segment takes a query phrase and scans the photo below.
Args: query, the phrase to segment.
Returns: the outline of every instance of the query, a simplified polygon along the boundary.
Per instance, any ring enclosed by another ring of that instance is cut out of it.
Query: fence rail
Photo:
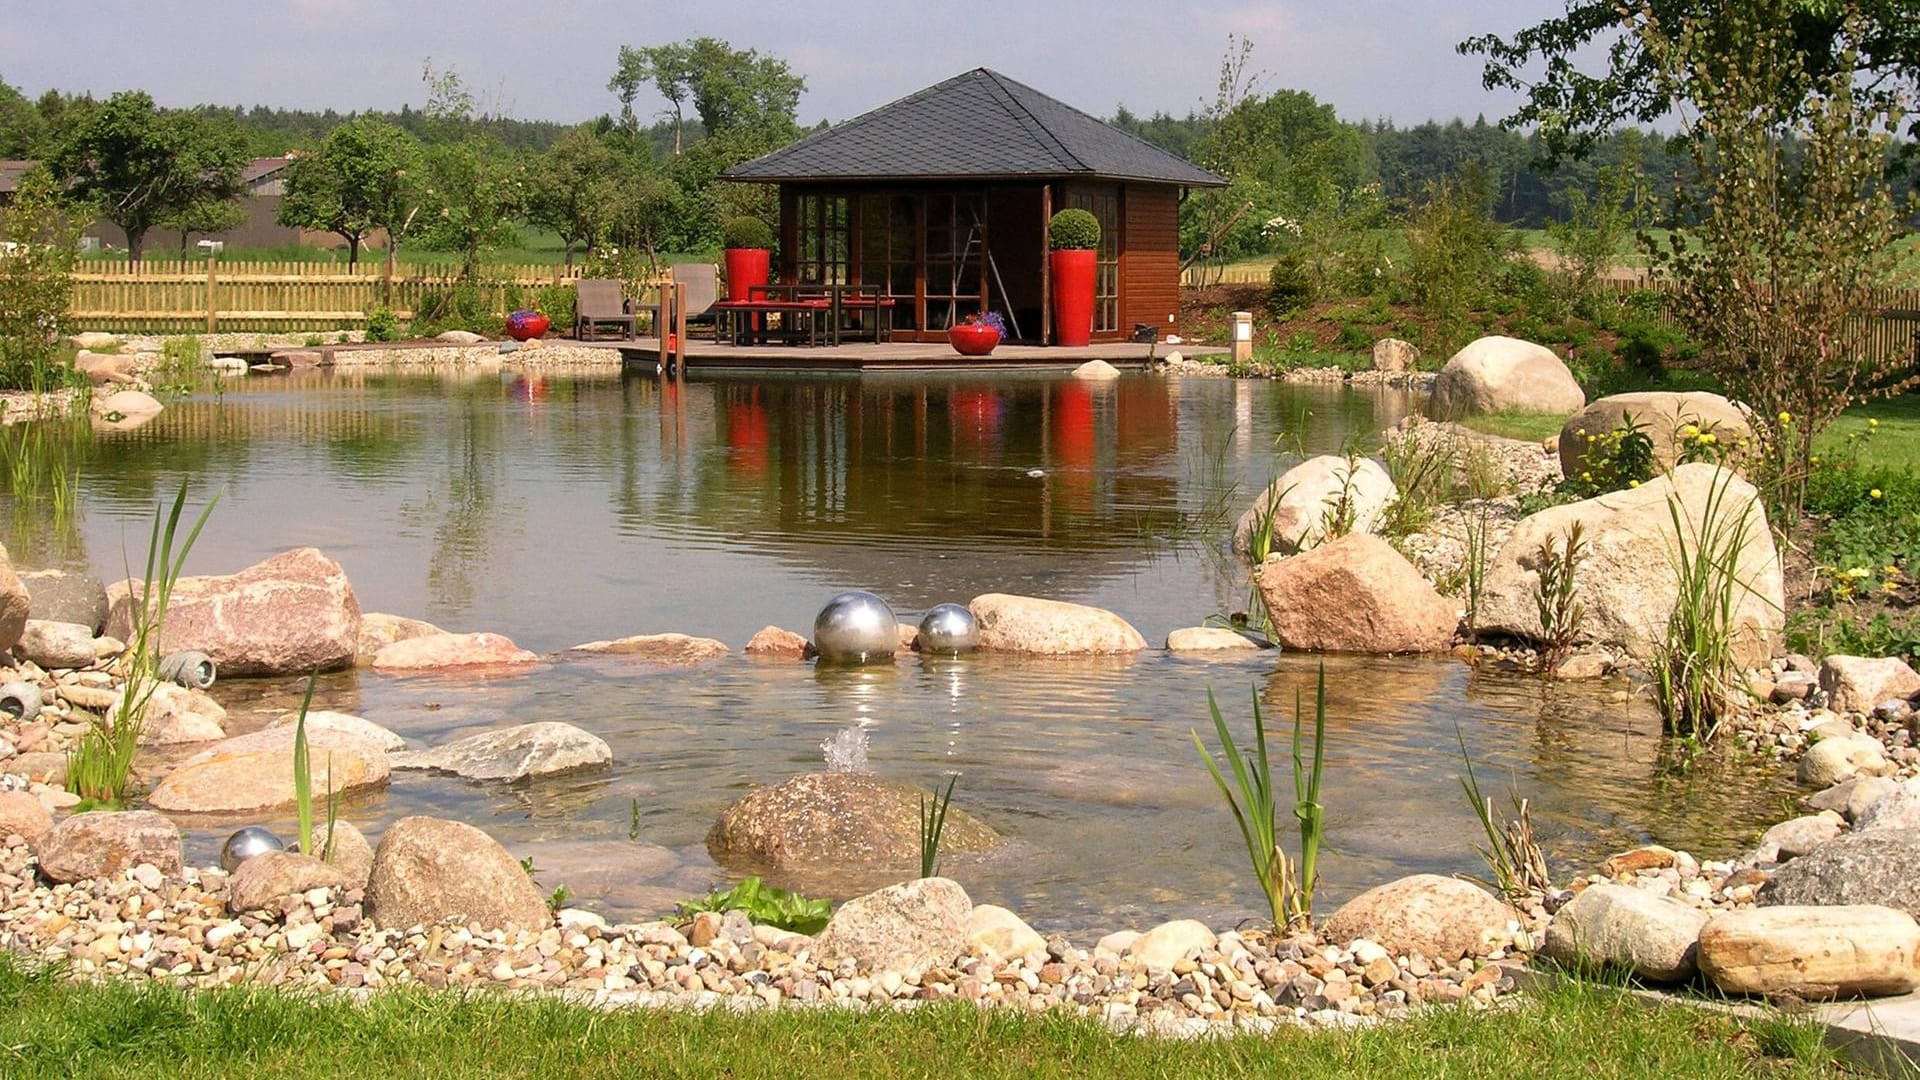
[[[326,331],[364,327],[373,311],[385,306],[401,318],[410,318],[430,292],[447,289],[459,281],[459,267],[440,264],[401,264],[389,280],[383,261],[354,266],[292,262],[181,261],[148,259],[140,263],[82,263],[73,276],[72,319],[88,329],[129,332],[142,331]],[[476,278],[497,315],[531,303],[538,288],[569,284],[583,275],[580,267],[519,265],[479,266]]]

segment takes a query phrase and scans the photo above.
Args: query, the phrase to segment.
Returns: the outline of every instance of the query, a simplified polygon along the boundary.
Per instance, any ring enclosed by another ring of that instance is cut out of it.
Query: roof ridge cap
[[[1044,96],[1058,105],[1131,141],[1168,159],[1211,173],[1206,167],[1171,152],[1090,113],[1062,99],[1057,98],[992,71],[997,78]]]
[[[1083,172],[1093,172],[1092,167],[1072,151],[1032,113],[1020,99],[1007,85],[1024,86],[991,69],[982,67],[975,69],[984,74],[992,87],[1006,101],[1016,120],[1028,131],[1048,144],[1057,156]]]

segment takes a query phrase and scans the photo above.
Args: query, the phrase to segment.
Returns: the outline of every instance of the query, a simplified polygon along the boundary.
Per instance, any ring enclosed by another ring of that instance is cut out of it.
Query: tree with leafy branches
[[[476,137],[430,147],[425,154],[427,181],[422,197],[420,228],[430,246],[461,254],[463,280],[473,281],[481,254],[507,243],[514,236],[514,223],[523,215],[526,203],[523,163],[488,141]]]
[[[622,171],[639,166],[611,148],[586,125],[567,132],[544,153],[529,161],[526,177],[526,213],[530,223],[552,230],[564,242],[566,265],[571,268],[576,246],[588,248],[607,234],[619,210]]]
[[[232,200],[240,195],[240,174],[244,159],[244,146],[231,130],[188,113],[163,113],[145,92],[120,92],[86,114],[50,159],[54,172],[69,184],[74,196],[93,203],[103,217],[124,229],[130,261],[140,261],[147,231],[200,202]]]
[[[62,362],[62,336],[66,333],[78,241],[91,210],[65,200],[60,185],[48,170],[39,166],[24,173],[12,201],[0,208],[0,389],[42,392],[72,378],[72,368]]]
[[[348,243],[350,266],[357,265],[360,248],[370,233],[387,230],[391,253],[419,200],[417,190],[423,171],[423,153],[415,137],[383,120],[363,116],[332,129],[315,153],[297,155],[287,168],[285,193],[277,215],[280,225],[333,232]]]

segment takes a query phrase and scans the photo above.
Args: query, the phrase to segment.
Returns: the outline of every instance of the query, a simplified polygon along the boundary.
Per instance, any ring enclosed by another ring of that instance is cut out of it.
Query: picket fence
[[[323,331],[363,328],[372,312],[384,306],[400,318],[409,319],[430,295],[456,284],[460,268],[443,264],[401,264],[390,279],[383,259],[354,266],[292,262],[182,261],[147,259],[138,264],[83,262],[73,276],[72,320],[84,328],[118,332]],[[534,304],[539,289],[570,284],[583,275],[580,266],[488,265],[477,268],[476,280],[497,315]]]

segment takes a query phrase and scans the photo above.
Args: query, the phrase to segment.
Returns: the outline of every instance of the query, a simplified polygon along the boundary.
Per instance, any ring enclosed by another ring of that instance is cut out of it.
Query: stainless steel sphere
[[[10,715],[25,723],[34,721],[40,713],[43,705],[43,698],[38,686],[29,682],[19,681],[0,685],[0,711]]]
[[[919,641],[922,652],[937,654],[950,654],[970,651],[977,646],[977,623],[969,607],[955,603],[941,603],[927,610],[919,625]]]
[[[269,852],[286,850],[283,843],[272,831],[260,826],[247,826],[236,831],[227,838],[221,850],[220,866],[230,874],[243,862],[255,856]]]
[[[900,641],[896,616],[890,606],[876,595],[862,591],[850,591],[835,596],[822,608],[814,623],[813,641],[821,660],[832,663],[890,662]]]

